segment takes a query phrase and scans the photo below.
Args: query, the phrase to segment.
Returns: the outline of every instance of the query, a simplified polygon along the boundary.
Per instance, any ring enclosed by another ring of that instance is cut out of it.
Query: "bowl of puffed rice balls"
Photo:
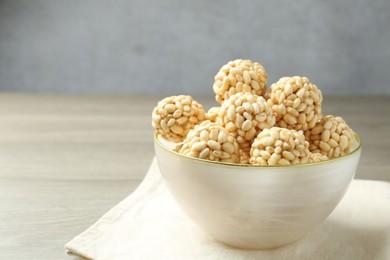
[[[218,105],[206,111],[201,104],[188,95],[171,96],[159,101],[152,114],[152,124],[155,130],[154,141],[155,153],[164,182],[182,210],[202,229],[217,240],[230,246],[247,249],[268,249],[283,246],[298,240],[306,235],[327,218],[342,198],[355,174],[361,154],[361,141],[359,137],[341,117],[322,114],[322,93],[306,76],[283,77],[267,89],[267,75],[263,66],[259,63],[248,60],[235,60],[224,65],[216,75],[213,87]]]

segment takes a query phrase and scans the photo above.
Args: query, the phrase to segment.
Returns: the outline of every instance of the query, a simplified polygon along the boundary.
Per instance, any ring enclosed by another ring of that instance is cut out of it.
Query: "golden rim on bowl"
[[[261,165],[246,164],[234,163],[222,162],[214,161],[203,159],[192,157],[185,155],[179,153],[170,149],[161,143],[157,136],[159,136],[158,132],[154,132],[154,139],[156,143],[166,150],[177,156],[187,159],[198,161],[206,163],[236,167],[256,167],[260,168],[279,167],[293,167],[308,166],[322,164],[331,162],[345,158],[349,156],[351,156],[361,149],[362,142],[359,136],[356,132],[354,132],[355,138],[358,144],[356,148],[354,150],[347,154],[339,157],[323,161],[299,164],[291,165],[269,165],[265,166]]]

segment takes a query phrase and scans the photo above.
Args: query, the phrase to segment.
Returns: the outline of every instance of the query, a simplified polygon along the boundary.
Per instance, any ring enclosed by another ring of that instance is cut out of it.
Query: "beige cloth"
[[[154,159],[146,176],[142,183],[135,192],[123,200],[83,233],[77,236],[65,246],[69,253],[93,259],[214,259],[356,259],[390,259],[390,183],[377,181],[354,180],[342,201],[328,219],[311,233],[298,242],[273,250],[242,250],[229,247],[216,241],[201,230],[183,214],[163,184],[156,160]]]

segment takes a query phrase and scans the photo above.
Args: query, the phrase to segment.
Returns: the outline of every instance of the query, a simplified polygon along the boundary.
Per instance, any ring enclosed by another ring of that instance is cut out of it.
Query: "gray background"
[[[220,67],[228,61],[237,58],[248,58],[262,63],[267,70],[270,84],[282,76],[307,75],[325,94],[390,94],[390,0],[307,1],[214,1],[146,0],[120,1],[86,0],[56,1],[34,0],[6,1],[0,0],[0,91],[56,92],[141,93],[187,94],[212,94],[213,77]]]

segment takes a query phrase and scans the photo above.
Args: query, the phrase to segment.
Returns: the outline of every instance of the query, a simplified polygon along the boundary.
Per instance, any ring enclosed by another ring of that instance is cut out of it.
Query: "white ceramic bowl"
[[[354,151],[345,156],[319,163],[313,163],[291,166],[264,166],[242,165],[214,162],[185,156],[170,150],[164,142],[155,134],[154,143],[156,155],[161,173],[170,191],[183,211],[200,227],[216,239],[224,243],[235,247],[251,249],[264,249],[273,248],[288,244],[301,238],[324,220],[334,209],[345,193],[357,169],[361,151],[361,139],[356,135],[358,141]]]

